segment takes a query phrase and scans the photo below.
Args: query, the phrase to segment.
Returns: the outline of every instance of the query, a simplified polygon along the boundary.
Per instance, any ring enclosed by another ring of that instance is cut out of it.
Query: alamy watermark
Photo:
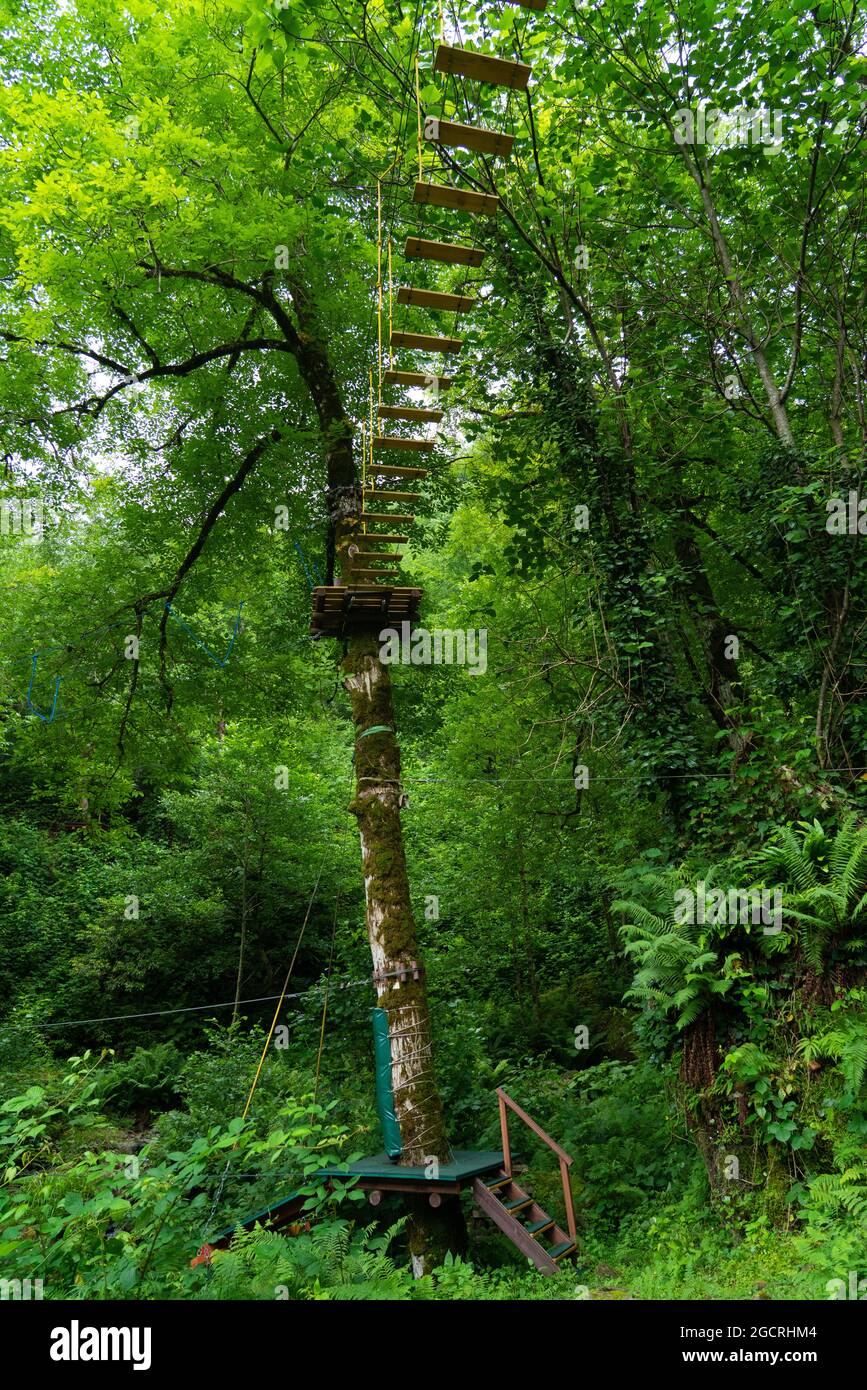
[[[26,544],[35,545],[41,543],[44,535],[46,521],[49,511],[40,498],[9,498],[0,500],[0,536],[21,536]]]
[[[783,136],[783,117],[781,111],[772,111],[764,106],[756,108],[741,106],[728,113],[700,103],[696,108],[681,108],[674,113],[674,138],[677,145],[697,145],[718,148],[729,148],[737,146],[762,145],[768,154],[780,152]]]
[[[755,890],[706,888],[704,880],[699,880],[695,889],[683,888],[675,891],[674,922],[679,925],[748,925],[762,925],[765,935],[778,934],[782,928],[782,890]]]
[[[419,627],[412,631],[410,622],[403,621],[399,633],[396,628],[385,628],[379,634],[380,647],[379,658],[383,664],[424,665],[465,665],[471,675],[484,674],[487,668],[487,629],[474,630],[428,629]]]

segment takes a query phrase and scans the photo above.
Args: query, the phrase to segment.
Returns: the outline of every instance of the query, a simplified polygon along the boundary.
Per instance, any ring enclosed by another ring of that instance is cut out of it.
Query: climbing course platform
[[[310,634],[343,637],[362,632],[378,631],[385,627],[399,626],[401,622],[417,620],[422,591],[416,588],[358,584],[350,586],[340,585],[315,587],[312,594],[313,606],[310,628]]]
[[[444,1198],[468,1191],[479,1208],[526,1258],[546,1275],[556,1274],[565,1260],[578,1254],[572,1198],[567,1171],[573,1160],[501,1087],[497,1090],[503,1146],[500,1150],[454,1150],[449,1161],[419,1165],[402,1164],[384,1152],[346,1164],[325,1166],[312,1175],[312,1181],[340,1188],[349,1185],[367,1193],[370,1204],[377,1207],[386,1194],[426,1195],[431,1207],[440,1207]],[[508,1127],[508,1111],[518,1116],[560,1159],[567,1230],[562,1227],[513,1176],[513,1158]],[[237,1230],[251,1228],[258,1223],[274,1229],[287,1228],[293,1235],[310,1226],[302,1220],[306,1194],[299,1189],[217,1234],[193,1263],[209,1258],[212,1251],[228,1244]]]

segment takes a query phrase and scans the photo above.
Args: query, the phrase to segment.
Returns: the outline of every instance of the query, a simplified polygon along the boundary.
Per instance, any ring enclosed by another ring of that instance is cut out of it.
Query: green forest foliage
[[[379,1150],[369,1019],[371,966],[351,795],[353,730],[338,668],[340,643],[309,640],[309,579],[327,567],[322,436],[291,342],[315,318],[352,420],[364,420],[375,352],[376,180],[406,146],[402,201],[386,187],[386,221],[398,248],[415,161],[411,53],[419,45],[423,105],[466,119],[462,95],[430,72],[436,22],[392,1],[296,3],[2,0],[5,78],[0,89],[0,504],[44,507],[41,530],[3,526],[0,664],[0,1254],[5,1278],[43,1278],[48,1298],[397,1299],[828,1297],[829,1281],[867,1275],[867,700],[867,536],[827,529],[828,503],[859,490],[864,440],[863,92],[867,74],[863,12],[800,0],[738,6],[556,0],[530,24],[516,6],[463,8],[465,40],[534,64],[532,114],[482,89],[471,112],[478,125],[516,124],[515,160],[488,170],[505,210],[478,234],[489,252],[454,396],[402,567],[423,591],[426,626],[488,631],[487,672],[442,666],[394,668],[408,863],[429,983],[439,1079],[452,1143],[474,1149],[499,1143],[494,1087],[502,1084],[573,1155],[580,1258],[561,1279],[544,1280],[483,1222],[471,1226],[469,1254],[413,1281],[399,1204],[371,1225],[352,1188],[328,1196],[314,1170]],[[674,111],[704,102],[728,112],[744,102],[781,113],[780,144],[704,148],[691,165],[673,139]],[[256,1228],[206,1265],[189,1263],[208,1236],[301,1186],[309,1214],[293,1235]],[[740,913],[678,920],[679,891],[782,902],[778,923]],[[318,886],[285,1007],[248,1119],[240,1116],[315,882]],[[535,1196],[557,1207],[559,1174],[530,1135],[521,1148]],[[216,505],[195,564],[183,566]]]

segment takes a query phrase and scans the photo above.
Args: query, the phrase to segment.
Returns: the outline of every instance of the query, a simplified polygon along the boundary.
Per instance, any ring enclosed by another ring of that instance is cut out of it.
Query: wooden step
[[[419,373],[399,371],[388,369],[384,375],[384,380],[388,383],[412,387],[429,388],[434,380],[437,382],[439,390],[444,391],[450,389],[453,384],[453,377],[438,376],[433,373]]]
[[[512,1181],[511,1176],[502,1171],[497,1176],[489,1180],[484,1180],[484,1185],[488,1191],[495,1191],[501,1187],[511,1185]]]
[[[398,304],[415,305],[421,307],[461,313],[469,311],[477,302],[476,298],[472,296],[439,292],[411,287],[400,287],[397,297]]]
[[[444,412],[436,409],[379,405],[378,412],[380,418],[418,422],[438,422],[442,420]]]
[[[549,0],[507,0],[507,2],[519,4],[523,7],[537,12],[541,12],[545,10]]]
[[[394,513],[379,513],[362,511],[360,517],[362,521],[367,522],[387,523],[392,524],[396,522],[405,523],[409,525],[414,523],[415,517],[411,515]]]
[[[434,67],[437,72],[450,73],[491,84],[505,87],[515,90],[526,90],[532,69],[525,64],[492,57],[472,50],[444,45],[438,45]]]
[[[406,452],[427,453],[432,451],[435,446],[432,440],[405,438],[394,436],[375,436],[373,442],[374,449],[391,449]]]
[[[546,1252],[552,1260],[558,1261],[577,1249],[576,1243],[568,1239],[556,1246],[549,1248]]]
[[[362,541],[366,544],[371,543],[396,544],[404,545],[409,543],[409,537],[404,535],[370,532],[364,532],[360,533],[356,533],[356,542]]]
[[[430,470],[411,466],[393,465],[381,465],[374,463],[370,468],[370,475],[385,478],[395,478],[399,477],[423,479],[428,476]]]
[[[413,199],[415,203],[459,210],[489,216],[496,215],[500,204],[499,197],[458,188],[448,184],[444,185],[417,181],[414,187]]]
[[[428,122],[425,123],[425,138],[448,147],[459,147],[480,153],[506,157],[510,154],[514,143],[514,136],[482,128],[443,120],[439,120],[435,127],[436,135],[428,136]]]
[[[402,555],[395,553],[383,553],[375,551],[371,552],[365,551],[358,551],[352,555],[353,565],[355,569],[355,562],[365,560],[376,560],[386,562],[395,562],[400,563],[403,559]]]
[[[520,1197],[502,1203],[503,1207],[512,1214],[517,1212],[533,1203],[533,1198],[523,1193]]]
[[[555,1224],[553,1218],[546,1217],[530,1223],[525,1223],[524,1228],[527,1233],[531,1235],[536,1236],[543,1232],[552,1228]]]
[[[463,340],[433,335],[393,331],[390,336],[390,347],[435,352],[441,352],[447,354],[458,354],[462,350]]]
[[[472,1189],[476,1203],[511,1241],[521,1253],[531,1260],[539,1270],[548,1275],[557,1273],[560,1267],[535,1237],[527,1232],[523,1224],[507,1210],[495,1192],[489,1191],[481,1178],[475,1178]]]
[[[368,490],[366,495],[372,499],[381,500],[393,500],[397,501],[412,500],[420,500],[423,494],[406,492],[390,491],[381,491],[376,489]]]
[[[375,568],[356,567],[352,565],[352,575],[358,575],[373,576],[379,578],[392,578],[397,576],[400,571],[394,570],[382,570]]]
[[[404,250],[404,256],[409,259],[424,259],[449,264],[459,264],[478,268],[482,264],[486,255],[485,250],[432,240],[414,236],[408,236]]]

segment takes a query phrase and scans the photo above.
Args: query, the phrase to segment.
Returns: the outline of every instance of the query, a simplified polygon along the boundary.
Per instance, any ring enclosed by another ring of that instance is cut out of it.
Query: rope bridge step
[[[454,74],[494,85],[504,86],[513,90],[525,90],[529,83],[532,68],[525,64],[496,58],[471,50],[441,44],[437,50],[434,67],[437,72]]]
[[[407,259],[426,259],[448,264],[460,264],[476,268],[482,265],[486,253],[480,249],[426,239],[415,236],[408,236],[403,253]]]
[[[388,370],[384,373],[384,380],[388,383],[411,387],[430,388],[435,381],[440,391],[449,390],[453,384],[453,378],[441,376],[431,373],[419,373]]]
[[[446,337],[408,332],[393,331],[390,336],[390,345],[394,348],[403,348],[450,354],[458,354],[462,351],[463,340]]]
[[[398,289],[397,302],[403,305],[416,305],[420,307],[459,312],[467,312],[478,302],[474,296],[446,293],[404,286]]]
[[[379,405],[378,410],[379,418],[417,422],[441,422],[444,412],[435,409],[391,406],[387,405]]]
[[[425,138],[448,147],[464,148],[475,152],[505,157],[510,155],[514,142],[514,136],[478,127],[443,120],[439,120],[437,125],[425,125]]]
[[[413,201],[418,204],[429,205],[491,216],[496,215],[500,205],[499,196],[480,193],[458,188],[448,184],[444,185],[417,181],[414,187]]]

